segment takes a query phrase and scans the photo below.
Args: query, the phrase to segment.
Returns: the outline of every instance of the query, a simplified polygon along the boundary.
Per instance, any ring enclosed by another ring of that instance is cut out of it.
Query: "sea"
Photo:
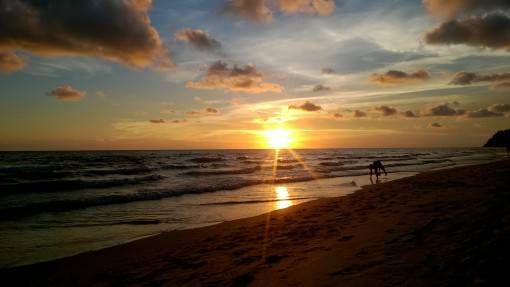
[[[327,149],[293,150],[192,150],[124,151],[0,152],[0,269],[66,257],[83,252],[109,247],[166,231],[194,228],[261,214],[319,198],[344,196],[364,186],[414,175],[421,172],[457,166],[491,162],[507,157],[504,150],[495,148],[436,148],[432,149]],[[368,177],[368,165],[375,160],[382,161],[388,173],[377,179]]]

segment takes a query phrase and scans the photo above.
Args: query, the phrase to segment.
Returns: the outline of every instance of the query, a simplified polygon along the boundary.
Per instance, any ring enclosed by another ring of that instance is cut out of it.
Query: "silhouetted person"
[[[377,179],[379,178],[380,172],[381,171],[383,171],[387,176],[387,173],[381,161],[374,161],[370,166],[369,164],[370,174],[370,178],[375,173]]]

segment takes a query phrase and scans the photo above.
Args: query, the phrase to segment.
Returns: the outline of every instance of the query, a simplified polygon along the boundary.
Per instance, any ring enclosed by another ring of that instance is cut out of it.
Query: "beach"
[[[510,196],[507,177],[510,173],[510,160],[491,163],[432,171],[385,183],[366,186],[347,196],[314,200],[254,217],[226,222],[208,227],[167,232],[121,245],[53,261],[8,269],[1,271],[4,286],[476,286],[492,286],[506,277],[504,271],[510,250],[507,242],[510,237]]]

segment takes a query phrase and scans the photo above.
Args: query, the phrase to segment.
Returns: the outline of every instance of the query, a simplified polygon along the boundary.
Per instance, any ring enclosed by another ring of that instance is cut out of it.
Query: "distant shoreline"
[[[265,150],[269,151],[274,149],[270,148],[234,148],[230,149],[226,148],[211,149],[188,148],[184,149],[94,149],[90,150],[86,149],[73,149],[65,150],[67,149],[45,150],[0,150],[0,153],[5,152],[5,153],[16,152],[139,152],[162,151],[174,151],[178,152],[183,151],[195,151],[193,152],[202,151],[206,152],[217,151],[258,151]],[[494,147],[472,146],[441,146],[427,147],[422,147],[332,147],[310,148],[294,148],[291,150],[320,150],[341,149],[364,150],[362,149],[372,150],[381,149],[379,150],[396,149],[467,149],[471,148],[490,149],[501,149],[501,147]]]

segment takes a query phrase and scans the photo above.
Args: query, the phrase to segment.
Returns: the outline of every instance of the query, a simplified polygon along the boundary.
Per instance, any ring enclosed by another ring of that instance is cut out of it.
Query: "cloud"
[[[510,104],[494,104],[488,108],[489,110],[494,112],[503,113],[510,112]]]
[[[397,114],[397,109],[393,107],[382,105],[384,106],[381,106],[375,107],[375,110],[380,112],[385,116],[389,116]]]
[[[148,121],[151,123],[158,124],[166,123],[165,122],[165,120],[161,119],[152,119]]]
[[[172,63],[156,29],[152,26],[148,14],[152,0],[96,1],[79,0],[71,1],[44,1],[22,0],[5,0],[0,3],[0,49],[7,50],[21,49],[41,56],[89,56],[125,64],[133,67],[142,68],[153,66],[159,68],[169,68]]]
[[[267,23],[273,21],[273,15],[277,10],[284,14],[304,14],[325,16],[330,15],[335,11],[336,5],[334,0],[277,0],[275,5],[268,5],[269,1],[263,0],[229,0],[224,7],[223,12],[237,15],[251,21],[258,22],[263,22]]]
[[[15,72],[20,70],[24,68],[26,64],[24,60],[19,57],[14,53],[10,51],[0,51],[0,72],[9,73]]]
[[[390,66],[393,64],[438,56],[427,52],[422,51],[416,52],[392,50],[384,47],[379,43],[360,37],[352,37],[344,40],[336,41],[334,45],[335,49],[330,55],[329,52],[326,59],[330,68],[334,69],[336,74],[340,75],[357,73],[375,70]]]
[[[354,113],[354,117],[359,118],[368,116],[366,115],[368,114],[364,112],[359,110],[355,110]]]
[[[86,94],[85,92],[77,90],[68,85],[63,85],[65,86],[60,86],[51,91],[46,95],[51,96],[52,96],[58,99],[59,100],[69,102],[73,102],[80,101]]]
[[[446,103],[445,104],[441,104],[430,108],[425,112],[425,115],[430,116],[456,116],[463,115],[467,112],[466,111],[462,109],[457,109],[450,106],[450,104]]]
[[[303,13],[308,14],[315,14],[324,16],[331,15],[335,11],[336,5],[334,0],[278,0],[277,2],[280,10],[284,13],[287,14]]]
[[[218,61],[212,64],[208,69],[204,77],[199,82],[189,82],[185,85],[189,88],[200,89],[223,89],[228,91],[254,94],[268,92],[280,93],[283,91],[283,87],[277,84],[264,82],[262,73],[257,70],[254,66],[247,65],[243,67],[234,66],[230,69],[225,62]]]
[[[442,24],[425,35],[425,41],[430,44],[462,44],[477,47],[485,47],[497,49],[510,49],[510,18],[505,14],[497,13],[480,16],[474,16],[467,18],[450,20]]]
[[[340,118],[344,116],[343,115],[339,113],[335,113],[333,116],[336,118]]]
[[[417,114],[412,111],[409,110],[402,113],[405,117],[407,117],[411,118],[418,117],[418,114]]]
[[[312,90],[313,92],[330,91],[331,89],[330,87],[319,84],[317,85],[315,85]]]
[[[321,68],[321,73],[326,75],[335,74],[336,72],[333,68],[325,67],[323,68]]]
[[[226,3],[224,8],[224,12],[234,14],[247,19],[251,21],[260,22],[271,22],[273,19],[272,12],[266,5],[265,0],[231,0]]]
[[[453,85],[469,85],[473,83],[484,82],[496,82],[510,80],[510,73],[496,74],[491,74],[485,75],[467,72],[458,72],[451,81],[450,84]]]
[[[176,124],[188,122],[187,121],[186,119],[180,119],[182,120],[176,119],[171,121],[173,122],[172,123]]]
[[[423,3],[428,12],[437,17],[450,19],[458,16],[466,12],[487,11],[502,9],[510,9],[510,2],[506,0],[424,0]]]
[[[193,116],[201,116],[209,114],[216,114],[220,112],[215,108],[211,107],[208,107],[202,110],[194,110],[187,112],[188,115]]]
[[[469,118],[477,118],[496,117],[500,117],[505,116],[501,113],[492,111],[486,108],[482,108],[474,111],[470,111],[465,115]]]
[[[306,101],[306,102],[300,105],[292,105],[288,106],[288,109],[297,109],[309,112],[319,111],[322,110],[322,107],[318,105],[316,105],[308,101]]]
[[[205,31],[198,29],[183,29],[176,32],[175,37],[177,40],[187,42],[196,48],[202,50],[212,50],[217,49],[221,47],[221,43],[218,41],[210,37]]]
[[[434,123],[433,123],[429,126],[433,127],[440,128],[442,127],[442,125],[436,122]]]
[[[415,72],[409,73],[401,71],[395,70],[390,70],[383,74],[375,73],[371,75],[370,80],[376,83],[383,84],[395,84],[413,81],[422,80],[426,80],[430,78],[430,76],[428,72],[424,70],[419,70]]]
[[[495,91],[505,91],[510,90],[510,81],[506,82],[502,82],[493,84],[490,88],[490,90]]]

